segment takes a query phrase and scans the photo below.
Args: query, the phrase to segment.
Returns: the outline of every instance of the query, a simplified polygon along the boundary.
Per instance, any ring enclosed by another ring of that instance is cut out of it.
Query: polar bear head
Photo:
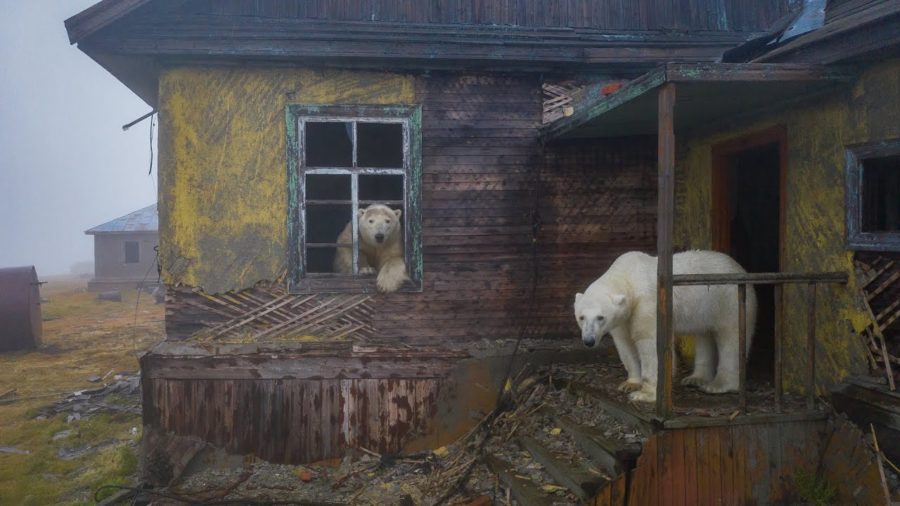
[[[577,293],[575,298],[574,309],[576,320],[582,332],[582,340],[585,346],[593,348],[607,333],[626,322],[628,315],[627,297],[623,294],[611,293],[605,290],[594,291],[588,294]]]
[[[362,241],[373,246],[379,246],[388,243],[399,235],[400,225],[401,210],[394,210],[385,205],[379,204],[372,204],[366,208],[359,210],[359,234]]]

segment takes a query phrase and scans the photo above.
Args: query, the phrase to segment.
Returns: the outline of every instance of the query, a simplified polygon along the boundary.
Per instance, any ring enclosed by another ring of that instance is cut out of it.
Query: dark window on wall
[[[140,263],[140,249],[138,241],[125,241],[124,243],[125,263]]]
[[[408,275],[412,281],[400,290],[421,290],[421,238],[419,232],[419,206],[420,152],[419,109],[411,107],[345,106],[326,107],[293,105],[288,108],[289,177],[291,186],[291,248],[292,289],[296,291],[369,291],[373,289],[376,275],[360,245],[360,213],[373,205],[383,205],[400,215],[387,216],[398,228]]]
[[[848,246],[854,249],[884,251],[900,251],[900,139],[854,146],[847,149],[846,177],[847,181],[847,218]]]

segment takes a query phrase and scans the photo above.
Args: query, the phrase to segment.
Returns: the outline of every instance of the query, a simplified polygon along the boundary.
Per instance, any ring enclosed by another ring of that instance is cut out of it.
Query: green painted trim
[[[287,219],[288,233],[288,287],[291,292],[310,292],[309,286],[304,286],[301,265],[304,242],[300,229],[302,206],[299,197],[301,181],[299,158],[300,154],[297,126],[298,119],[303,116],[319,116],[356,118],[369,117],[403,118],[408,120],[409,144],[409,165],[407,175],[407,208],[405,212],[410,236],[405,238],[409,246],[409,272],[414,288],[402,288],[401,292],[422,291],[424,264],[421,209],[422,192],[421,188],[422,170],[422,111],[420,105],[341,105],[319,104],[287,104],[285,113],[288,163],[288,215]],[[355,284],[342,283],[341,292],[366,292],[372,288],[370,280],[362,280]]]

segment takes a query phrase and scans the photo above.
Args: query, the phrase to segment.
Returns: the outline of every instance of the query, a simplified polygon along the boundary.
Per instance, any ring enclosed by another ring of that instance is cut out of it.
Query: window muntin
[[[140,263],[140,247],[138,241],[124,241],[124,263],[128,264],[133,263]]]
[[[848,147],[846,153],[847,239],[848,247],[860,250],[889,251],[900,251],[900,139],[864,144]]]
[[[412,283],[404,286],[400,291],[421,290],[421,238],[418,234],[419,226],[418,194],[421,165],[420,108],[405,106],[312,106],[288,105],[289,182],[294,189],[290,194],[291,224],[291,289],[295,291],[368,291],[374,288],[375,276],[367,269],[360,270],[358,213],[374,202],[402,212],[400,222],[406,267]],[[352,253],[352,272],[342,274],[328,268],[339,250]],[[337,156],[327,153],[328,147],[309,144],[336,140],[341,154]],[[351,230],[342,241],[338,237],[349,222]]]

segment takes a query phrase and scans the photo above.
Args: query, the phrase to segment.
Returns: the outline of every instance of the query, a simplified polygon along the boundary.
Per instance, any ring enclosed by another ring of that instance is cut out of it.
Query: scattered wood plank
[[[535,439],[525,436],[517,439],[518,444],[532,455],[534,459],[543,466],[545,471],[559,483],[567,488],[583,501],[594,495],[594,494],[609,481],[590,473],[585,470],[574,467],[560,460],[545,446]]]
[[[510,491],[512,497],[522,505],[537,506],[550,506],[552,503],[552,499],[540,491],[538,487],[528,480],[518,477],[511,471],[512,467],[509,463],[493,455],[487,455],[484,459],[488,467]]]

